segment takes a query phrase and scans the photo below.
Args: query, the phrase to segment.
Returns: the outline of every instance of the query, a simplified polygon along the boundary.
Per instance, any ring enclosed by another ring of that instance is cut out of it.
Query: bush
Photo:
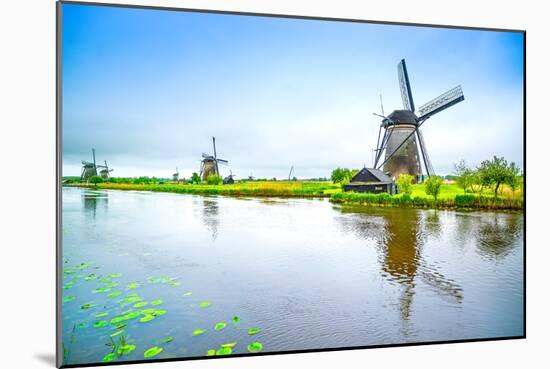
[[[195,172],[193,172],[191,178],[189,179],[189,183],[194,184],[199,184],[201,181],[200,175]]]
[[[430,176],[425,182],[425,190],[427,195],[430,195],[434,197],[435,202],[437,202],[437,196],[439,195],[441,188],[442,180],[440,177],[436,176]]]
[[[207,178],[207,183],[210,185],[221,185],[223,182],[223,180],[221,176],[214,174],[210,174]]]
[[[98,176],[92,176],[91,178],[90,176],[89,182],[95,185],[99,184],[104,182],[104,179],[102,177]]]
[[[350,181],[350,180],[353,176],[353,172],[350,169],[346,168],[337,168],[332,171],[331,176],[333,183],[344,184]]]
[[[458,207],[472,207],[475,205],[476,197],[473,195],[468,194],[465,194],[461,195],[456,195],[455,198],[455,205]]]
[[[401,174],[396,181],[399,193],[400,193],[411,196],[412,192],[412,185],[413,179],[414,179],[412,175],[405,174]]]

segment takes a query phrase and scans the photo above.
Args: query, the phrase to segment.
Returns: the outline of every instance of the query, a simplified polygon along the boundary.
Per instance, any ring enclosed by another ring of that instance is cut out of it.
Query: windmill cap
[[[417,117],[412,111],[408,110],[395,110],[388,116],[388,120],[392,121],[395,124],[416,124],[417,122]]]

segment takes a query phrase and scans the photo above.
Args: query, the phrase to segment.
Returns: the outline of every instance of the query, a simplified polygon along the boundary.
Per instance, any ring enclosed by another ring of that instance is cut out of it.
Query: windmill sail
[[[427,151],[426,146],[424,139],[424,137],[420,128],[417,129],[417,133],[419,140],[419,142],[421,149],[426,170],[428,176],[431,176],[435,174],[432,164]]]
[[[398,77],[399,85],[402,97],[404,109],[414,112],[415,110],[410,84],[406,67],[405,61],[403,58],[398,65]]]
[[[421,121],[427,119],[432,116],[464,100],[463,92],[461,86],[459,85],[432,100],[420,107],[418,113],[419,117],[418,120]]]

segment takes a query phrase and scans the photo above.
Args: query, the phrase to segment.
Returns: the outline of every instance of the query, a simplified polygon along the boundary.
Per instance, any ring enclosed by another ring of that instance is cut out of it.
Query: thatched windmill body
[[[398,78],[404,109],[400,110],[394,110],[389,116],[385,117],[383,111],[381,116],[383,119],[379,131],[374,167],[376,169],[380,169],[396,178],[401,174],[409,174],[414,176],[417,182],[422,178],[422,163],[428,176],[434,175],[435,173],[428,155],[420,126],[428,119],[434,115],[464,100],[464,96],[460,85],[439,96],[420,107],[416,113],[406,66],[404,58],[398,65]],[[384,133],[381,141],[380,138],[382,129]]]
[[[217,155],[215,137],[212,137],[213,145],[213,155],[202,153],[202,158],[200,170],[200,175],[203,180],[207,180],[208,176],[212,174],[219,175],[219,164],[227,165],[228,161],[224,159],[218,158]]]

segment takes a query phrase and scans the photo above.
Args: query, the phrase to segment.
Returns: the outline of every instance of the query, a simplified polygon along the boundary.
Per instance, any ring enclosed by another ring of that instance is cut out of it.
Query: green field
[[[486,209],[523,210],[523,193],[520,189],[513,192],[505,186],[496,198],[491,189],[486,189],[478,194],[466,193],[455,184],[445,183],[441,185],[441,190],[436,204],[433,197],[426,195],[424,184],[412,184],[412,196],[381,194],[343,192],[341,185],[328,182],[282,181],[242,181],[234,184],[224,185],[190,184],[184,184],[172,182],[149,184],[117,183],[100,183],[96,185],[76,183],[67,184],[73,186],[100,189],[127,190],[209,195],[277,197],[328,198],[335,203],[345,203],[376,206],[397,206]]]

